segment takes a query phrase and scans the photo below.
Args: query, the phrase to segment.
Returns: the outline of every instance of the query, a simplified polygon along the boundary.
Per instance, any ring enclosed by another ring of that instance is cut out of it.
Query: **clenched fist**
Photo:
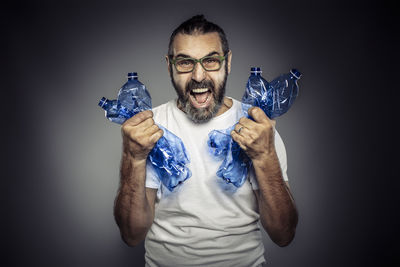
[[[234,129],[231,133],[233,140],[236,141],[254,163],[261,163],[261,164],[272,157],[276,157],[274,138],[274,131],[275,121],[269,119],[261,109],[257,107],[253,107],[249,109],[248,113],[254,120],[254,121],[243,116],[236,125]]]
[[[154,122],[153,118],[153,114],[151,110],[147,110],[137,114],[126,121],[122,126],[123,148],[125,153],[129,153],[133,158],[135,160],[146,160],[149,153],[152,149],[158,140],[163,136],[163,132]]]

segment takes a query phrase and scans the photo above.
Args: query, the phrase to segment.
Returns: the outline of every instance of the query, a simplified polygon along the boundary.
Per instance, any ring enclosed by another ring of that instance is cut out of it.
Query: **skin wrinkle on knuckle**
[[[127,134],[130,132],[133,126],[129,124],[131,123],[127,122],[129,123],[125,122],[121,127],[122,131]]]
[[[233,131],[230,133],[233,140],[237,142],[236,137],[234,132]]]
[[[150,127],[152,132],[156,132],[160,130],[160,128],[155,124],[154,124]]]
[[[249,139],[255,140],[258,139],[258,134],[253,131],[252,130],[249,134]]]
[[[246,152],[248,151],[247,146],[243,145],[245,144],[239,143],[238,143],[241,148]]]
[[[241,140],[239,135],[238,135],[235,131],[232,135],[233,140],[239,144],[239,146],[242,142],[242,140]]]
[[[150,138],[151,145],[153,145],[161,138],[163,134],[162,130],[155,132]]]
[[[247,138],[243,138],[242,143],[244,145],[247,147],[250,147],[251,143],[251,141]]]
[[[136,122],[136,119],[138,123],[139,123],[144,120],[144,114],[142,112],[137,114],[133,117]]]
[[[239,130],[242,126],[243,125],[237,124],[236,125],[234,129],[237,133]]]
[[[136,131],[132,130],[127,132],[127,136],[128,136],[130,140],[134,141],[138,138],[137,137]]]
[[[243,120],[243,124],[244,122],[246,126],[251,127],[252,127],[252,125],[256,123],[256,122],[248,118],[244,118]]]

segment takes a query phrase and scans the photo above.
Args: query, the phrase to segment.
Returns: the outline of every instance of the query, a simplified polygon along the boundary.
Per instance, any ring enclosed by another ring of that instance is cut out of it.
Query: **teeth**
[[[198,89],[193,89],[192,92],[195,93],[203,93],[208,91],[208,88],[196,88]]]

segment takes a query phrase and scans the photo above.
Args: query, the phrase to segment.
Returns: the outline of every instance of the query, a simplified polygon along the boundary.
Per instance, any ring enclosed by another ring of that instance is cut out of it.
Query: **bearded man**
[[[123,239],[128,245],[134,246],[145,239],[145,253],[146,266],[262,266],[265,262],[259,220],[271,239],[279,246],[287,246],[294,238],[297,221],[297,211],[288,186],[286,154],[283,142],[275,128],[275,122],[269,119],[260,108],[253,107],[248,111],[253,120],[244,117],[240,101],[225,96],[225,88],[227,77],[230,72],[232,55],[224,31],[217,25],[206,20],[203,15],[198,15],[184,22],[172,33],[166,58],[169,73],[178,98],[153,109],[139,113],[125,122],[122,127],[123,143],[123,153],[121,163],[121,181],[115,204],[115,217]],[[146,164],[147,156],[164,132],[155,123],[163,126],[182,139],[191,161],[188,166],[192,172],[192,176],[171,192],[162,185],[151,166]],[[208,133],[215,129],[225,129],[237,123],[231,135],[254,163],[246,181],[239,189],[216,176],[217,169],[221,163],[212,158],[207,149]]]

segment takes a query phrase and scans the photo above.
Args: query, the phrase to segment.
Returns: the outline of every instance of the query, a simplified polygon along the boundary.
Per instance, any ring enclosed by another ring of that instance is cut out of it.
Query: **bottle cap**
[[[261,74],[262,72],[260,67],[251,67],[251,73],[258,74],[258,73]]]
[[[137,78],[138,77],[137,72],[131,72],[130,73],[129,72],[127,76],[129,77],[127,78]]]
[[[292,69],[291,68],[290,73],[298,79],[301,77],[301,73],[296,69]]]
[[[100,107],[103,107],[104,105],[107,101],[108,100],[104,97],[102,97],[98,104]]]

